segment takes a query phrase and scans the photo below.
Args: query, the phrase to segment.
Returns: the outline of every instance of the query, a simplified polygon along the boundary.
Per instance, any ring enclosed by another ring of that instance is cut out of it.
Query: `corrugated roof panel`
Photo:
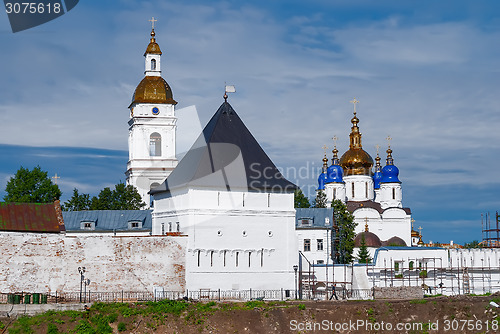
[[[97,210],[93,211],[67,211],[63,212],[63,215],[65,223],[66,231],[81,231],[81,222],[86,221],[96,222],[95,231],[123,231],[128,230],[132,231],[143,230],[151,230],[152,226],[151,210]],[[129,221],[142,221],[142,229],[129,229]]]
[[[0,230],[5,231],[34,232],[39,232],[58,233],[62,230],[64,230],[64,225],[60,225],[57,216],[54,204],[24,203],[0,203]]]
[[[333,212],[333,208],[296,208],[296,228],[323,228],[332,226]],[[313,219],[312,225],[308,226],[303,226],[300,221],[303,219]],[[325,226],[325,220],[327,217],[329,220],[329,224]]]

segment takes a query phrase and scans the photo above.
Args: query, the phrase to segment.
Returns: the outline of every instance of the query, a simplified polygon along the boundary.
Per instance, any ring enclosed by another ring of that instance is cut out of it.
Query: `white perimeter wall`
[[[80,278],[78,267],[86,267],[85,277],[91,280],[90,291],[152,291],[154,287],[162,287],[166,290],[184,291],[185,285],[185,250],[187,237],[113,237],[109,236],[75,237],[53,234],[16,233],[0,233],[0,292],[33,292],[80,291]]]

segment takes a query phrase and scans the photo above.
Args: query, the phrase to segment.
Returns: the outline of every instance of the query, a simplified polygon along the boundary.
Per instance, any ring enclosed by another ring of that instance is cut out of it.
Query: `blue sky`
[[[285,171],[285,175],[308,191],[316,186],[316,169],[320,167],[324,143],[332,149],[332,136],[339,136],[338,149],[342,154],[347,148],[353,106],[348,102],[356,96],[364,147],[374,158],[376,143],[383,147],[381,156],[385,161],[386,137],[391,134],[393,154],[403,184],[403,203],[412,209],[417,226],[423,226],[424,240],[463,242],[481,238],[481,213],[499,209],[500,115],[498,106],[500,57],[500,5],[497,1],[256,1],[248,2],[210,1],[125,1],[82,1],[69,13],[51,22],[16,34],[11,33],[6,13],[0,14],[1,64],[0,93],[0,191],[20,165],[31,168],[38,164],[52,175],[61,175],[59,182],[66,200],[74,187],[92,194],[123,179],[127,158],[128,104],[144,70],[143,54],[148,42],[151,16],[157,18],[157,40],[163,52],[162,63],[163,76],[169,83],[179,104],[179,152],[183,152],[222,102],[224,82],[236,85],[237,93],[230,96],[230,102],[274,162]],[[292,168],[302,168],[303,174],[293,177]]]

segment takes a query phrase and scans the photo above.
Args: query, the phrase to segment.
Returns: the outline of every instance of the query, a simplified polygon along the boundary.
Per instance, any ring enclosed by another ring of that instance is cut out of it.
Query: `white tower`
[[[402,208],[402,191],[401,182],[398,177],[399,175],[399,170],[394,164],[392,156],[392,151],[389,145],[387,152],[387,156],[386,165],[382,170],[382,177],[380,183],[380,202],[382,209],[398,207],[396,208]]]
[[[175,106],[177,102],[173,99],[173,95],[169,85],[161,76],[161,50],[155,40],[154,24],[156,20],[152,19],[153,25],[150,42],[145,53],[145,76],[136,89],[130,106],[129,135],[128,143],[129,151],[129,160],[127,164],[126,179],[127,183],[136,187],[147,207],[152,205],[148,192],[153,188],[161,184],[177,165],[175,145],[176,145],[176,125]]]

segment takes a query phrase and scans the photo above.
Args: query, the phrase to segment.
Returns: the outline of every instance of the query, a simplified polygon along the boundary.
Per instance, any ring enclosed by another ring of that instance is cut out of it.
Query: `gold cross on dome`
[[[354,115],[356,115],[356,104],[360,103],[359,102],[355,97],[354,99],[349,102],[352,103],[354,107]]]
[[[380,145],[378,144],[376,145],[375,145],[377,152],[377,156],[379,153]]]
[[[368,232],[369,231],[368,226],[368,217],[365,217],[365,232]]]
[[[53,180],[54,178],[54,184],[57,184],[57,180],[61,178],[57,175],[57,174],[56,172],[55,176],[52,177]]]
[[[152,22],[152,29],[154,30],[155,21],[156,23],[157,21],[153,16],[152,19],[147,21]]]
[[[386,139],[388,142],[388,146],[390,149],[391,145],[391,142],[392,138],[389,134],[388,137]]]
[[[413,229],[413,224],[415,221],[412,217],[411,221],[412,231]]]
[[[419,232],[420,236],[421,234],[421,230],[424,228],[420,227],[418,228]]]
[[[332,139],[334,142],[334,147],[336,148],[338,138],[335,134],[334,137]]]
[[[326,150],[329,148],[325,145],[322,146],[324,147],[322,147],[324,151],[325,157],[326,155]]]

